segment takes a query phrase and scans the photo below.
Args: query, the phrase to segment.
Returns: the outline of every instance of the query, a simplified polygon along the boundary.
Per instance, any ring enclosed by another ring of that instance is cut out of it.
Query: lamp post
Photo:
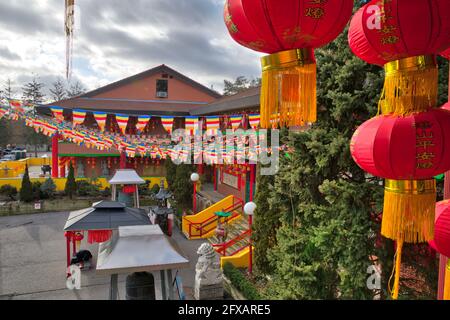
[[[197,207],[196,200],[197,186],[197,182],[198,182],[200,178],[199,174],[195,173],[192,173],[190,178],[193,183],[193,212],[195,215],[196,211],[196,205]]]
[[[248,216],[248,221],[250,233],[249,244],[249,265],[248,270],[249,274],[252,274],[252,269],[253,259],[252,254],[253,256],[252,239],[252,231],[253,215],[256,208],[256,204],[253,202],[247,202],[244,207],[244,211]]]

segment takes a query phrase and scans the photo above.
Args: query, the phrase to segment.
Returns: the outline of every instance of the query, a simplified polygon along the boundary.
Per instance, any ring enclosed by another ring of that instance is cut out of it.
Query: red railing
[[[219,217],[216,215],[214,215],[202,222],[198,223],[193,223],[188,221],[189,225],[189,237],[198,236],[196,237],[201,237],[206,234],[212,231],[216,228]],[[235,197],[233,200],[233,205],[227,208],[223,209],[224,212],[233,212],[232,216],[225,218],[225,223],[226,223],[240,215],[240,213],[235,211],[239,209],[242,211],[243,205],[243,201],[240,199]],[[196,231],[196,234],[193,234],[193,231]],[[210,228],[206,228],[210,226]]]
[[[215,247],[217,252],[223,256],[227,256],[227,249],[231,247],[240,241],[246,238],[251,235],[251,231],[252,230],[248,229],[233,239],[232,239],[225,243],[212,245]],[[234,255],[241,251],[249,245],[247,243],[246,245],[240,248],[231,254],[230,256]]]

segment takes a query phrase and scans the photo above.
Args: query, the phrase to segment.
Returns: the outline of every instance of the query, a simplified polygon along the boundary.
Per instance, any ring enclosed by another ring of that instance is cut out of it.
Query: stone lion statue
[[[222,282],[223,277],[218,256],[212,245],[208,243],[204,243],[198,248],[197,253],[200,256],[196,265],[196,280],[200,282],[203,285],[214,284]]]

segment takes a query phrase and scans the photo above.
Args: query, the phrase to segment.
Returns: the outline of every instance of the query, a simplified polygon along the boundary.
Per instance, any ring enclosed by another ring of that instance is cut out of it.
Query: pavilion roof
[[[150,225],[147,226],[120,227],[118,233],[114,234],[110,241],[100,244],[96,270],[98,274],[118,274],[140,272],[149,272],[163,270],[189,268],[189,261],[182,252],[174,240],[166,236],[158,225]]]
[[[130,208],[126,207],[123,203],[110,201],[99,201],[101,202],[94,203],[92,207],[76,211],[71,212],[66,222],[64,229],[66,231],[76,231],[99,230],[113,230],[117,229],[121,226],[150,225],[151,223],[148,216],[143,209]]]
[[[118,169],[115,174],[111,179],[109,182],[112,185],[131,185],[144,184],[146,183],[137,173],[134,169]]]

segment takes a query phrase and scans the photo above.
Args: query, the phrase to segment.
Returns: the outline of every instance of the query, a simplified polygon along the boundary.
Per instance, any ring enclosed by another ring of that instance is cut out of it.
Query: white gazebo
[[[111,276],[110,294],[110,300],[117,300],[118,294],[118,274],[129,274],[137,272],[146,272],[153,273],[160,272],[161,288],[161,292],[162,300],[174,300],[175,298],[173,285],[174,281],[172,271],[189,268],[189,261],[182,252],[177,243],[163,233],[161,229],[158,225],[151,225],[147,226],[135,226],[119,227],[119,232],[108,241],[100,244],[99,249],[96,272],[99,275],[107,275]]]
[[[112,188],[112,201],[117,201],[117,185],[132,185],[136,186],[134,194],[134,205],[137,209],[140,207],[139,198],[139,191],[138,186],[146,183],[137,173],[134,169],[118,169],[115,174],[109,182]]]

